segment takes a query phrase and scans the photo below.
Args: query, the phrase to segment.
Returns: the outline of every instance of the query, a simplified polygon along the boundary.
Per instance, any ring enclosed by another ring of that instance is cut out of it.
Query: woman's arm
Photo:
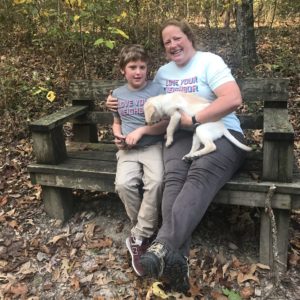
[[[106,103],[106,106],[110,111],[117,112],[118,108],[118,102],[117,98],[113,97],[112,95],[112,91],[111,90],[108,96],[105,105]]]
[[[231,81],[221,85],[214,90],[214,92],[217,97],[208,107],[201,111],[195,114],[196,122],[203,123],[207,122],[220,120],[221,118],[234,111],[241,105],[242,99],[239,87],[235,81]],[[192,120],[190,116],[186,113],[182,113],[181,122],[181,127],[188,127],[192,126]]]

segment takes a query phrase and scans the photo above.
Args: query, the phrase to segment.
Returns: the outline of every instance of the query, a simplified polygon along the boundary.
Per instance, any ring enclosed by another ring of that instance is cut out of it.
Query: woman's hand
[[[106,102],[106,106],[110,111],[117,112],[118,108],[118,101],[116,97],[115,99],[112,95],[112,91],[111,90],[107,98]]]

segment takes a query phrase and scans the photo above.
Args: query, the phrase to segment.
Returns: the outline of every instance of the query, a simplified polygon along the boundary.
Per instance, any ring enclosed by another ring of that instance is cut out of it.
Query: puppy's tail
[[[252,148],[245,145],[240,142],[226,129],[225,128],[224,135],[228,140],[241,149],[247,151],[251,151],[252,149]]]

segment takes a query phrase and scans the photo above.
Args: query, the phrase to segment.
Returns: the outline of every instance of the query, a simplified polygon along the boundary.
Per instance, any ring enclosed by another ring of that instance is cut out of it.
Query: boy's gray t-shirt
[[[139,90],[130,90],[127,84],[118,88],[113,91],[112,96],[118,99],[118,112],[112,114],[116,117],[120,117],[122,123],[121,127],[123,135],[127,135],[136,129],[145,125],[144,109],[144,105],[148,98],[162,94],[164,94],[164,88],[160,85],[149,80],[146,85],[143,89]],[[148,146],[156,143],[163,140],[163,134],[161,135],[145,135],[141,138],[137,144],[139,146]]]

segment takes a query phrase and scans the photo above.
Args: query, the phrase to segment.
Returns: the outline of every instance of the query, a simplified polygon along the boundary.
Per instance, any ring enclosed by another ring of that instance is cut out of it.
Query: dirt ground
[[[16,199],[9,204],[11,209],[1,214],[0,261],[0,299],[140,299],[161,299],[157,297],[147,297],[153,280],[137,278],[130,267],[130,260],[124,242],[130,231],[130,225],[122,204],[116,195],[85,192],[77,192],[76,197],[77,213],[65,224],[48,217],[43,210],[43,204],[39,201],[27,203],[15,195]],[[291,247],[289,253],[289,271],[281,277],[280,284],[275,288],[271,272],[258,264],[258,212],[238,209],[234,207],[212,205],[194,234],[190,260],[190,270],[191,292],[190,297],[179,295],[172,295],[167,299],[215,299],[219,300],[240,298],[222,298],[224,289],[231,291],[251,291],[251,297],[242,299],[257,299],[289,300],[300,299],[300,269],[299,260],[293,261],[293,249],[299,241],[299,214],[295,214],[291,223],[290,237]],[[40,193],[39,189],[32,188],[31,195]]]

